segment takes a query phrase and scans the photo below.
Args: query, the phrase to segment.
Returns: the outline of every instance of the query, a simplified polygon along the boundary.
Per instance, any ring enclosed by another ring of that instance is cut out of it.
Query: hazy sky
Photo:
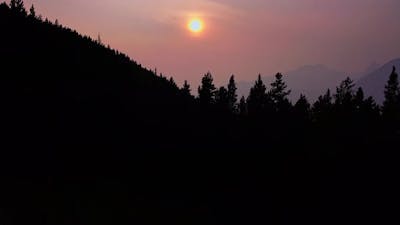
[[[225,82],[230,74],[234,73],[238,80],[254,80],[258,74],[271,75],[279,71],[286,71],[308,64],[324,64],[336,69],[351,72],[362,71],[373,62],[383,63],[393,58],[400,57],[400,0],[25,0],[26,5],[35,4],[38,13],[54,21],[56,18],[63,24],[71,27],[82,33],[95,37],[100,32],[103,42],[126,53],[140,63],[150,68],[156,68],[168,76],[173,76],[180,83],[185,79],[196,85],[207,70],[212,72],[217,83]],[[186,28],[187,21],[195,16],[204,20],[205,28],[201,35],[193,36]]]

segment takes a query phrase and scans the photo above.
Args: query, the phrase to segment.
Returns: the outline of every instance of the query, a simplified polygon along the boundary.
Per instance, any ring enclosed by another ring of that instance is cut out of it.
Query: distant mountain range
[[[400,69],[400,58],[390,61],[382,66],[376,63],[371,64],[364,72],[353,74],[335,70],[321,64],[304,66],[294,70],[283,73],[286,82],[288,86],[292,91],[290,98],[292,101],[296,101],[299,97],[302,94],[306,95],[309,100],[313,102],[329,88],[333,92],[342,80],[349,76],[351,78],[356,81],[356,85],[363,87],[366,96],[373,96],[377,102],[381,104],[383,102],[384,94],[384,87],[394,66]],[[241,96],[247,96],[254,83],[253,81],[242,81],[238,83],[238,94]],[[274,76],[264,76],[263,80],[267,86],[274,80]]]
[[[385,85],[387,82],[394,66],[398,69],[400,69],[400,58],[398,58],[390,61],[372,72],[367,74],[357,81],[357,85],[363,87],[364,91],[367,96],[373,96],[376,101],[381,104],[383,102],[384,98],[384,89]]]
[[[323,93],[328,89],[334,89],[339,83],[341,81],[351,75],[344,72],[334,70],[323,65],[307,65],[291,71],[283,73],[284,79],[288,86],[292,90],[291,97],[292,101],[295,101],[301,94],[305,94],[309,100],[314,101],[317,97]],[[238,82],[238,94],[241,95],[247,96],[251,87],[253,86],[254,82],[249,82]],[[263,80],[267,86],[275,79],[274,76],[264,76]]]

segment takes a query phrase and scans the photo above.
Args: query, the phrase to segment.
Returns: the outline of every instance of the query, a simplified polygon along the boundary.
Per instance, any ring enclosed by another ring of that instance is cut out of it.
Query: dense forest
[[[206,73],[202,78],[200,87],[194,91],[187,81],[181,88],[172,79],[145,68],[122,53],[96,40],[61,25],[58,21],[52,22],[35,13],[34,5],[27,11],[22,0],[13,0],[8,4],[0,4],[0,218],[2,224],[230,224],[398,224],[399,192],[397,180],[400,169],[399,159],[400,125],[400,87],[395,67],[385,88],[385,102],[379,106],[348,78],[339,84],[336,90],[327,90],[313,104],[302,94],[296,102],[289,101],[290,88],[285,83],[283,74],[277,72],[274,83],[264,84],[259,75],[247,98],[236,95],[235,77],[231,77],[225,87],[216,87],[211,73]]]

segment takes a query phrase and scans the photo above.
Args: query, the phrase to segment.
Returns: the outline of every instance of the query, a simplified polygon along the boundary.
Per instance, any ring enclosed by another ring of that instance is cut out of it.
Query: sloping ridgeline
[[[0,85],[1,147],[0,155],[1,185],[0,222],[10,224],[113,224],[131,223],[148,224],[162,224],[166,221],[199,221],[194,215],[207,220],[211,213],[203,215],[201,204],[208,199],[200,194],[204,187],[213,184],[210,180],[216,179],[211,168],[216,166],[217,159],[197,155],[196,150],[211,150],[212,146],[207,140],[217,137],[218,126],[210,127],[212,122],[206,122],[209,117],[198,108],[193,99],[182,96],[178,88],[165,79],[142,67],[124,55],[65,27],[11,10],[6,4],[0,4]],[[193,203],[199,203],[198,210]]]
[[[374,136],[379,132],[366,124],[362,134],[353,134],[361,128],[357,126],[346,126],[339,117],[327,123],[327,127],[311,129],[291,122],[290,116],[243,118],[201,106],[191,98],[184,96],[174,84],[135,63],[126,56],[74,31],[9,8],[6,4],[0,4],[0,127],[1,133],[0,168],[0,224],[7,224],[252,224],[357,224],[371,222],[377,224],[392,220],[390,203],[396,196],[395,177],[398,154],[389,150],[393,140],[384,136]]]
[[[169,135],[171,127],[179,124],[176,120],[183,120],[182,116],[188,114],[185,110],[185,99],[181,97],[178,89],[165,79],[158,77],[152,72],[142,67],[123,54],[111,49],[107,48],[101,44],[81,35],[74,31],[51,23],[13,13],[3,5],[1,9],[0,19],[1,33],[0,42],[1,84],[2,98],[13,107],[3,107],[3,113],[8,113],[9,121],[16,130],[19,124],[25,128],[21,130],[31,129],[30,133],[49,142],[59,143],[58,137],[65,138],[67,143],[73,140],[87,142],[88,140],[100,143],[109,141],[116,142],[120,137],[133,142],[138,146],[142,145],[150,148],[154,145],[169,144],[162,141],[155,142],[152,136],[159,138]],[[49,127],[52,132],[43,134],[39,132],[47,132]],[[130,137],[121,137],[122,132]]]

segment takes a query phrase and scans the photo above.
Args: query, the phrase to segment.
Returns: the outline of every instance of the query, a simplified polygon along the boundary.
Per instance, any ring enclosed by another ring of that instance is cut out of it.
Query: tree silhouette
[[[365,99],[363,90],[360,86],[357,90],[353,100],[354,107],[356,108],[357,112],[358,112],[362,109],[364,102]]]
[[[347,113],[345,114],[351,113],[353,108],[355,107],[353,103],[354,91],[354,87],[355,85],[353,81],[348,77],[339,85],[336,90],[336,94],[334,95],[335,99],[335,108],[340,111],[337,113]]]
[[[5,2],[1,2],[3,3],[0,3],[0,12],[2,13],[7,12],[9,8],[7,4]]]
[[[11,0],[10,3],[10,7],[12,11],[26,16],[27,14],[26,9],[25,9],[23,0]]]
[[[243,115],[247,115],[247,105],[246,100],[244,96],[242,96],[239,103],[239,111],[240,115],[245,116]]]
[[[283,80],[283,76],[281,73],[277,73],[275,76],[275,80],[272,84],[271,82],[271,87],[270,94],[275,103],[282,101],[288,97],[291,92],[290,90],[285,90],[287,89],[287,85],[286,84]]]
[[[271,90],[269,91],[269,95],[271,98],[275,106],[277,112],[282,113],[282,112],[286,112],[287,113],[290,109],[291,105],[289,100],[288,97],[292,91],[288,90],[287,91],[287,86],[285,82],[283,80],[283,76],[280,72],[275,75],[275,80],[271,85]]]
[[[215,97],[215,101],[219,108],[220,109],[226,111],[224,110],[229,110],[229,99],[228,90],[224,87],[220,87],[216,93]]]
[[[312,109],[313,113],[314,120],[318,123],[322,123],[327,122],[328,118],[329,119],[332,112],[333,106],[332,102],[332,98],[330,90],[328,89],[324,95],[320,96],[319,97],[317,101],[314,104]]]
[[[188,84],[187,80],[185,80],[184,83],[183,87],[181,89],[181,93],[185,96],[192,96],[191,93],[191,89],[189,83]]]
[[[384,92],[385,98],[382,111],[384,119],[388,122],[387,123],[393,122],[395,127],[399,122],[400,120],[400,90],[398,76],[395,66],[393,69],[388,81],[385,87],[385,91]]]
[[[236,112],[237,108],[237,92],[236,94],[237,89],[234,77],[234,75],[232,75],[229,80],[228,87],[228,102],[229,108],[232,112]]]
[[[297,120],[300,122],[306,122],[310,120],[311,118],[311,106],[305,95],[301,94],[299,99],[295,104],[293,109]]]
[[[354,98],[355,103],[358,104],[362,102],[362,100],[363,102],[365,97],[363,89],[360,86],[357,90],[355,95]]]
[[[174,88],[178,89],[178,86],[174,80],[173,77],[170,77],[169,82]]]
[[[375,101],[372,96],[371,96],[364,100],[364,101],[360,111],[367,114],[368,118],[374,117],[376,119],[379,117],[380,113],[380,108],[378,104]]]
[[[213,83],[213,78],[210,72],[209,72],[205,74],[202,79],[201,85],[198,89],[199,99],[200,103],[204,105],[209,105],[214,103],[215,101],[215,96],[216,88]]]
[[[251,88],[250,93],[247,99],[247,105],[248,113],[251,114],[260,114],[265,110],[267,98],[268,98],[266,91],[267,91],[266,87],[261,78],[261,75],[258,75],[258,78],[253,87]]]
[[[361,136],[369,132],[376,132],[377,128],[377,124],[379,120],[380,112],[379,106],[375,102],[372,97],[365,98],[365,96],[362,88],[360,86],[354,96],[353,102],[354,108],[353,107],[354,113],[351,123],[354,124],[355,128],[352,128],[358,133],[354,133]]]
[[[97,37],[97,40],[96,40],[98,44],[102,45],[103,44],[102,39],[100,33],[99,33]],[[155,70],[155,75],[158,75],[156,73],[158,72]]]
[[[36,18],[36,12],[33,4],[32,4],[29,11],[29,16],[33,18]]]

